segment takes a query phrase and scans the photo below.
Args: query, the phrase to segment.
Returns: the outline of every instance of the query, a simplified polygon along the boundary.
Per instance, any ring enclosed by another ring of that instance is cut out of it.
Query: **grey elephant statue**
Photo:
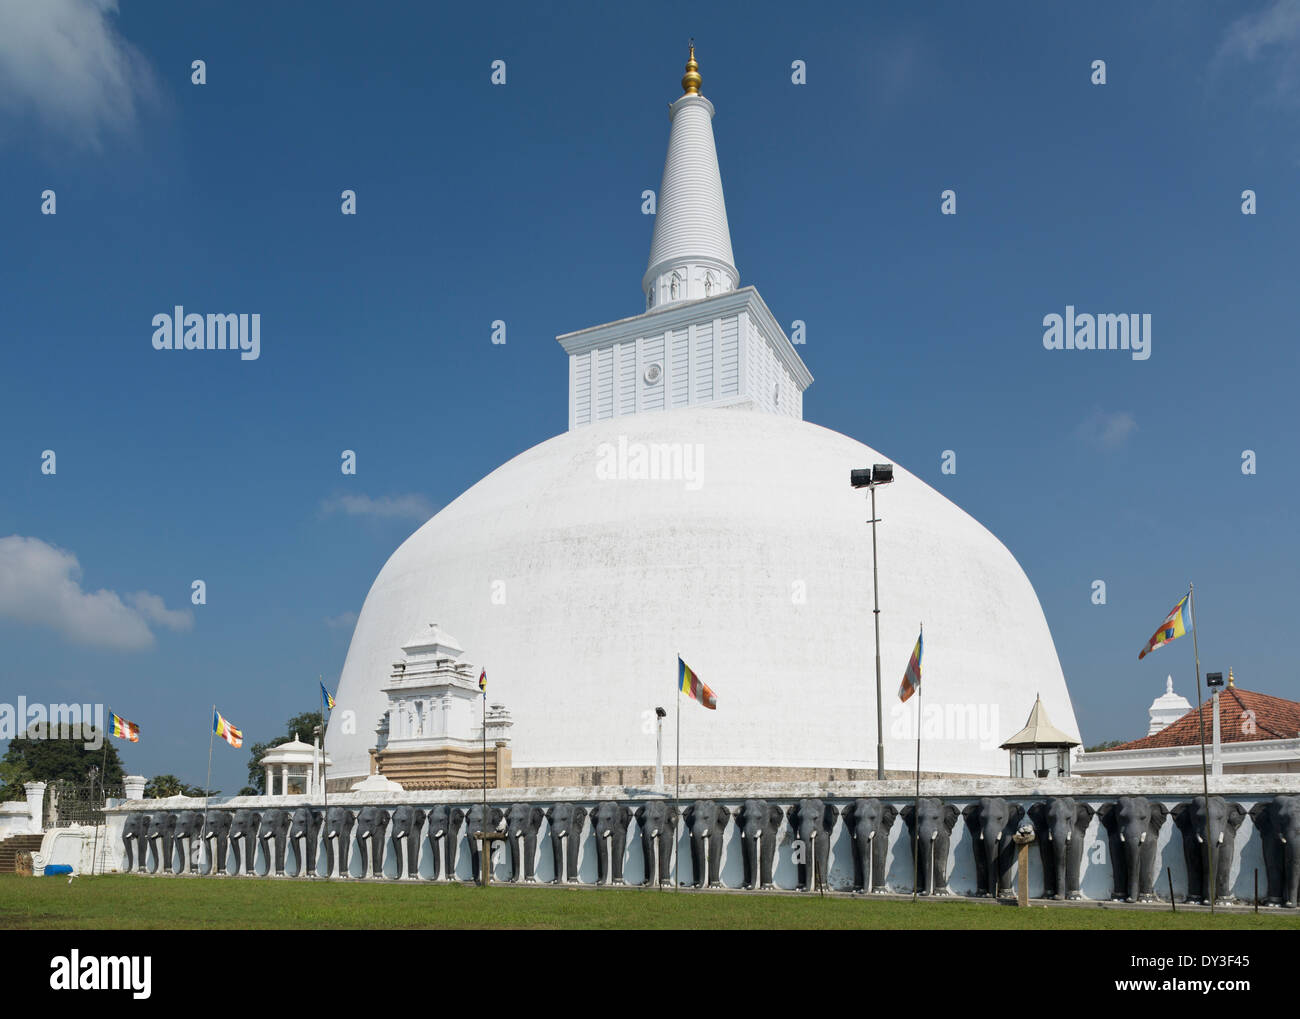
[[[366,806],[361,809],[357,817],[356,832],[358,847],[358,858],[361,868],[360,878],[368,877],[367,864],[375,878],[383,878],[388,825],[392,816],[387,810],[376,806]],[[369,859],[365,850],[369,845]]]
[[[173,846],[179,849],[181,853],[180,873],[188,875],[191,871],[191,862],[196,848],[201,840],[204,824],[203,811],[186,810],[178,813],[173,833]]]
[[[554,876],[551,883],[576,883],[578,879],[579,851],[587,812],[585,808],[571,803],[558,803],[547,809],[545,815],[547,819],[554,866]]]
[[[326,859],[326,873],[329,878],[335,876],[335,851],[336,847],[338,860],[337,877],[344,879],[350,878],[350,856],[355,818],[354,814],[348,807],[329,807],[326,813],[324,840],[324,848]]]
[[[908,847],[913,853],[913,868],[916,875],[915,890],[920,895],[948,895],[948,863],[951,834],[961,814],[955,805],[942,803],[938,798],[921,798],[917,804],[907,804],[900,812],[908,831]]]
[[[428,828],[427,833],[431,854],[432,880],[438,880],[440,876],[440,860],[439,843],[442,847],[442,857],[446,860],[443,875],[446,880],[455,880],[456,849],[459,839],[459,831],[466,815],[461,808],[443,804],[432,806],[427,813]]]
[[[608,881],[614,885],[623,885],[623,866],[627,835],[633,812],[627,805],[612,801],[601,801],[591,812],[591,818],[597,858],[598,884],[604,884]]]
[[[250,809],[239,809],[234,812],[230,830],[230,840],[234,855],[235,873],[254,877],[256,860],[257,838],[261,823],[261,813]]]
[[[231,811],[223,810],[210,810],[207,815],[203,838],[208,850],[208,875],[227,875],[227,855],[232,819]]]
[[[644,885],[648,886],[653,883],[657,872],[659,884],[663,886],[671,883],[673,854],[678,822],[678,810],[675,805],[662,800],[651,800],[636,809],[635,816],[639,828],[644,864]]]
[[[695,887],[721,887],[720,873],[722,852],[726,828],[731,818],[730,810],[712,800],[697,800],[686,807],[682,813],[690,840],[693,882]]]
[[[506,811],[506,831],[511,867],[510,883],[518,883],[521,877],[525,883],[534,883],[538,833],[546,814],[539,806],[522,803],[514,803]]]
[[[267,863],[267,876],[284,877],[285,850],[292,817],[288,810],[276,808],[263,813],[261,826],[258,838],[262,844]]]
[[[1138,796],[1121,796],[1115,802],[1101,805],[1097,813],[1108,834],[1113,883],[1113,897],[1130,902],[1149,901],[1156,899],[1155,884],[1157,873],[1157,842],[1168,813],[1165,804]]]
[[[1182,834],[1188,881],[1188,902],[1203,902],[1209,898],[1209,880],[1207,835],[1213,843],[1214,880],[1213,885],[1215,901],[1232,899],[1230,880],[1236,833],[1247,814],[1241,804],[1215,796],[1210,796],[1208,818],[1205,797],[1200,796],[1189,802],[1175,806],[1171,812],[1175,824]]]
[[[1082,861],[1086,845],[1087,831],[1095,812],[1088,803],[1069,797],[1052,797],[1047,800],[1030,805],[1028,813],[1034,828],[1043,868],[1045,898],[1078,900],[1082,897],[1080,889]]]
[[[1255,827],[1260,833],[1267,880],[1266,903],[1296,907],[1300,890],[1300,795],[1280,795],[1269,801],[1263,801],[1253,806],[1249,812]]]
[[[861,798],[848,803],[842,811],[843,825],[851,834],[854,860],[854,890],[881,893],[886,892],[885,880],[889,837],[898,814],[897,807],[874,798]]]
[[[289,843],[293,846],[298,862],[298,877],[312,879],[317,878],[317,847],[324,818],[323,813],[306,806],[300,806],[293,811],[288,832]]]
[[[125,852],[126,872],[130,873],[137,868],[142,872],[146,870],[145,865],[147,853],[147,836],[150,820],[146,813],[134,812],[127,815],[123,828],[122,837]]]
[[[164,810],[151,813],[147,833],[147,842],[154,849],[155,863],[154,873],[167,872],[172,872],[174,841],[174,835],[177,818],[177,812]]]
[[[400,805],[392,812],[391,838],[393,842],[395,869],[395,879],[403,879],[404,858],[410,879],[419,879],[419,858],[420,848],[423,841],[423,829],[426,813],[422,808]]]
[[[482,884],[482,875],[480,853],[481,844],[475,833],[500,831],[504,823],[504,813],[499,807],[489,807],[487,828],[484,824],[484,807],[479,804],[474,806],[467,812],[465,825],[474,880],[476,884]],[[488,863],[490,870],[493,862],[490,855]]]
[[[743,886],[746,890],[758,887],[765,889],[773,888],[773,864],[780,828],[784,813],[779,806],[760,799],[748,799],[743,802],[736,812],[736,825],[740,833],[743,867]]]
[[[795,861],[800,866],[801,886],[806,892],[828,888],[830,837],[839,815],[839,808],[818,798],[805,798],[790,806],[787,811],[792,836],[795,840]]]
[[[962,815],[971,834],[973,855],[976,867],[976,896],[998,897],[1004,890],[1013,891],[1011,873],[1017,850],[1012,838],[1025,811],[1023,806],[998,797],[983,797],[962,809]]]

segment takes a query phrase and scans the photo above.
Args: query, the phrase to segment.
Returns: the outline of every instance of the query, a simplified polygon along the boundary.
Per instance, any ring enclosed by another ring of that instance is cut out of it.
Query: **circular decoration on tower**
[[[647,366],[644,371],[643,376],[645,383],[649,385],[653,385],[659,382],[662,376],[662,366],[658,363],[652,363]]]

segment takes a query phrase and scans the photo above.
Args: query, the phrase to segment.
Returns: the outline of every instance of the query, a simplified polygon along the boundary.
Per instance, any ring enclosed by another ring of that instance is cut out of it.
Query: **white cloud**
[[[1124,444],[1137,427],[1134,415],[1126,411],[1108,412],[1096,409],[1075,430],[1076,437],[1091,445],[1105,449],[1114,449]]]
[[[1244,62],[1255,66],[1257,76],[1271,79],[1274,99],[1300,102],[1300,0],[1275,0],[1270,6],[1237,19],[1228,27],[1215,58],[1216,65]]]
[[[358,618],[358,613],[350,611],[331,617],[327,617],[325,620],[326,625],[332,629],[343,630],[350,630],[354,628]]]
[[[161,598],[148,592],[137,592],[124,599],[115,592],[103,589],[92,592],[81,589],[81,567],[74,554],[35,538],[13,535],[0,539],[0,617],[55,629],[78,643],[127,650],[151,647],[155,639],[149,623],[185,630],[193,623],[189,612],[168,610]]]
[[[322,502],[321,509],[325,514],[341,512],[350,516],[364,516],[387,519],[414,519],[422,522],[432,516],[437,510],[423,495],[411,494],[373,498],[363,494],[345,494],[334,496]]]
[[[118,33],[114,24],[118,8],[118,0],[0,0],[0,110],[21,117],[32,116],[51,132],[91,148],[100,148],[104,135],[127,130],[133,125],[143,105],[155,101],[158,93],[153,72],[144,56]]]

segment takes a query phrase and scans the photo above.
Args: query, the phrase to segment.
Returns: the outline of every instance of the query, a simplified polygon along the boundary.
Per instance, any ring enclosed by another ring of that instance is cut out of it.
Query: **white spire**
[[[1154,735],[1190,711],[1192,706],[1188,700],[1174,692],[1172,676],[1167,676],[1165,694],[1156,698],[1149,709],[1149,726],[1147,735]]]
[[[649,264],[642,281],[647,310],[677,301],[702,299],[735,290],[740,282],[735,266],[711,122],[715,107],[698,92],[700,80],[692,46],[682,84],[686,93],[669,107],[671,125],[667,157],[658,197]]]

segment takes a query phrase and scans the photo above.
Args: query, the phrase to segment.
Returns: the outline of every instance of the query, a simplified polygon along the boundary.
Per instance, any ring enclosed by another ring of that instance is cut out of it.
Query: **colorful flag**
[[[707,709],[715,710],[717,706],[716,695],[686,664],[679,655],[678,680],[678,690],[699,702]]]
[[[485,667],[483,668],[479,678],[479,687],[481,691],[485,693],[487,684]]]
[[[134,723],[126,720],[110,711],[110,718],[111,732],[114,737],[126,739],[131,742],[139,742],[139,727]]]
[[[1139,654],[1139,660],[1155,649],[1187,633],[1192,628],[1191,623],[1189,600],[1190,592],[1175,605],[1156,632],[1150,639],[1147,645]]]
[[[326,710],[332,710],[335,706],[335,700],[324,686],[322,681],[320,682],[324,706]]]
[[[901,702],[906,702],[912,695],[918,691],[921,683],[921,669],[923,645],[923,633],[918,635],[918,639],[899,688],[898,695]]]
[[[235,748],[240,748],[242,744],[242,731],[236,728],[218,712],[214,712],[214,732]]]

